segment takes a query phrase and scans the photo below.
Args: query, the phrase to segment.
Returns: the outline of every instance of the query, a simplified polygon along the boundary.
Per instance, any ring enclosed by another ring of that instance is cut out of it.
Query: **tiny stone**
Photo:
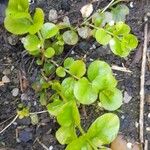
[[[16,35],[12,35],[8,37],[8,43],[11,45],[16,45],[19,40],[19,39]]]
[[[124,98],[123,99],[124,103],[129,103],[132,98],[125,90],[124,94]]]
[[[10,81],[10,80],[6,75],[2,77],[2,82],[5,83],[9,83]]]
[[[70,21],[68,16],[66,16],[63,18],[63,22],[67,25],[70,25]]]
[[[133,7],[133,2],[130,2],[130,7],[133,8],[134,6]]]
[[[19,89],[18,88],[14,88],[11,92],[14,97],[18,96],[19,92]]]
[[[146,131],[150,132],[150,127],[146,127]]]
[[[150,118],[150,112],[148,115],[148,118]]]
[[[123,119],[125,119],[125,116],[123,115],[120,117]]]
[[[11,71],[13,71],[15,67],[13,65],[11,68]]]
[[[9,69],[4,69],[3,74],[5,75],[9,75],[11,72],[11,70]]]
[[[145,85],[149,86],[150,84],[150,80],[146,81]]]
[[[135,127],[138,128],[139,124],[138,122],[135,122]]]
[[[13,126],[14,124],[16,127],[17,123],[18,122],[13,122]]]
[[[128,149],[132,149],[132,143],[127,143],[127,147]]]
[[[28,100],[28,98],[27,94],[23,93],[22,95],[21,93],[21,99],[22,101],[27,100]]]
[[[93,59],[92,58],[89,59],[92,63]]]
[[[58,15],[56,10],[55,9],[51,9],[49,12],[49,21],[52,22],[56,23],[57,21]]]
[[[72,55],[76,53],[74,52],[73,50],[71,53]]]
[[[53,150],[53,146],[51,146],[50,145],[49,150]]]

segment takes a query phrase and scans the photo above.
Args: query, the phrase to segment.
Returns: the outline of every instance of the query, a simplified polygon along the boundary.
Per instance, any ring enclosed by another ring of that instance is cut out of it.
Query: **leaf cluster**
[[[65,150],[91,150],[106,149],[103,145],[111,143],[117,135],[119,128],[119,119],[114,113],[106,113],[95,120],[86,132],[82,128],[80,114],[78,108],[81,105],[88,105],[93,104],[97,99],[105,110],[112,111],[117,110],[122,104],[122,92],[117,87],[117,81],[114,76],[110,66],[105,62],[97,59],[87,66],[83,60],[75,60],[70,57],[66,58],[63,65],[59,66],[52,58],[56,55],[62,54],[65,44],[72,45],[76,45],[80,37],[85,39],[93,35],[97,42],[103,45],[109,45],[113,53],[121,57],[126,57],[133,49],[137,47],[138,42],[136,37],[130,33],[131,29],[128,25],[124,23],[126,15],[130,12],[125,5],[119,5],[114,8],[112,8],[110,12],[100,10],[91,16],[91,20],[86,20],[79,28],[75,28],[68,24],[63,23],[59,24],[56,24],[49,22],[44,23],[44,13],[42,9],[36,8],[35,12],[31,16],[29,9],[29,4],[28,0],[9,0],[8,6],[6,10],[6,17],[4,23],[6,29],[13,34],[22,35],[26,34],[21,40],[28,53],[36,57],[37,57],[36,63],[41,66],[41,75],[39,75],[38,79],[32,86],[39,96],[41,105],[45,106],[50,114],[56,117],[57,121],[60,126],[56,133],[56,137],[61,144],[68,144]],[[30,116],[29,108],[23,108],[17,111],[19,118]],[[49,80],[49,76],[55,73],[57,77],[52,80]],[[36,125],[37,119],[34,122]],[[32,116],[33,119],[36,116]]]

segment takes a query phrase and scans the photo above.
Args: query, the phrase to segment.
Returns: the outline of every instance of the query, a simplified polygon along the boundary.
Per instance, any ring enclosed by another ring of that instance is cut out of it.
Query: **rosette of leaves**
[[[129,10],[127,6],[123,5],[118,5],[117,7],[112,9],[111,12],[97,12],[93,15],[92,20],[93,25],[90,26],[94,27],[94,37],[95,37],[97,42],[104,46],[109,44],[110,48],[114,54],[119,56],[122,57],[127,57],[131,51],[137,47],[138,43],[137,37],[130,33],[131,29],[130,28],[127,24],[124,23],[126,15],[129,14]]]
[[[122,92],[116,87],[117,85],[117,81],[113,75],[111,68],[106,62],[98,60],[95,61],[90,64],[87,69],[85,63],[81,60],[75,60],[72,58],[67,58],[64,62],[64,67],[61,66],[57,68],[56,73],[59,77],[64,78],[68,72],[71,77],[67,77],[63,80],[61,84],[62,88],[62,94],[68,99],[76,99],[79,103],[87,105],[94,103],[97,99],[99,99],[102,105],[106,110],[108,110],[112,111],[117,109],[121,106],[122,102]]]

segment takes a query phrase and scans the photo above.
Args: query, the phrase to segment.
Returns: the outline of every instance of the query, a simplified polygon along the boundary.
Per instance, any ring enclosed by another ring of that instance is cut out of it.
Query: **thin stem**
[[[83,136],[85,133],[85,132],[81,126],[81,123],[80,125],[79,123],[78,128],[80,131]]]
[[[64,70],[70,75],[76,79],[78,80],[80,79],[76,76],[70,73],[70,71],[63,67]],[[60,67],[59,66],[55,61],[51,60],[50,60],[56,67]]]
[[[113,4],[114,0],[112,0],[102,11],[101,13],[103,13]]]
[[[34,112],[28,113],[31,115],[38,114],[47,113],[49,111],[45,110],[44,111]]]

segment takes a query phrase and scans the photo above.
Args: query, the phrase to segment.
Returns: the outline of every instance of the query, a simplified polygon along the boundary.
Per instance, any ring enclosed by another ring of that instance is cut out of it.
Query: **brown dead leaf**
[[[127,142],[124,140],[122,135],[119,135],[111,144],[111,149],[114,150],[127,150]]]

